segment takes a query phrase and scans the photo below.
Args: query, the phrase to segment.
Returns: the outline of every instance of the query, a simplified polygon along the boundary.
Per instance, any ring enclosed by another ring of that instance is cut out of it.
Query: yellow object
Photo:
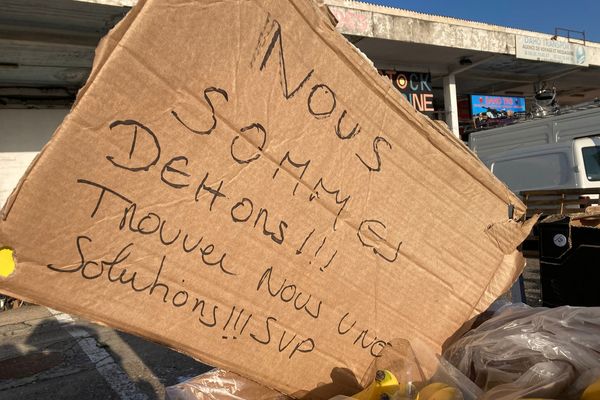
[[[354,398],[358,400],[386,400],[391,398],[400,388],[399,382],[391,372],[387,370],[377,370],[374,381],[362,391],[352,396]]]
[[[431,383],[420,390],[417,396],[416,400],[463,400],[463,396],[459,389],[456,388],[443,383]]]
[[[600,379],[596,380],[596,381],[586,388],[582,395],[581,394],[580,400],[600,400]]]
[[[7,277],[13,273],[15,269],[15,263],[13,255],[13,250],[8,248],[0,248],[0,277]]]

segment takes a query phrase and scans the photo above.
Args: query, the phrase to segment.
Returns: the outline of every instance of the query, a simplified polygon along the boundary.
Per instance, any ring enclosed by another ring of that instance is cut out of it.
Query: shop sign
[[[587,59],[586,48],[584,45],[555,40],[536,37],[522,36],[516,36],[516,56],[517,58],[557,63],[585,66],[590,66]]]
[[[431,73],[397,71],[391,70],[380,70],[381,74],[386,76],[392,80],[394,87],[399,90],[412,105],[416,110],[423,112],[430,112],[434,111],[433,102],[433,94],[431,82]]]
[[[515,119],[523,116],[526,112],[525,97],[493,96],[476,94],[470,96],[471,102],[471,114],[476,127],[489,127],[502,125],[510,123]]]
[[[525,104],[525,97],[519,97],[498,96],[480,95],[471,95],[471,109],[473,117],[479,114],[493,113],[491,114],[505,114],[509,116],[520,113],[524,113],[526,111]]]

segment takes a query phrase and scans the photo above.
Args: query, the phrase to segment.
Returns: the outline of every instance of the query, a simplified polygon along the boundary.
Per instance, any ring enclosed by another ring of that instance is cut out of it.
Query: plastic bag
[[[485,392],[480,399],[508,400],[526,397],[538,397],[560,399],[578,399],[582,391],[600,376],[600,307],[586,307],[532,308],[523,304],[504,306],[490,319],[475,329],[470,331],[446,349],[443,356],[460,371]]]
[[[362,387],[367,387],[373,380],[376,371],[384,369],[392,372],[398,381],[400,389],[395,395],[391,396],[391,400],[412,400],[419,398],[418,393],[429,384],[447,385],[458,390],[458,399],[465,400],[477,400],[483,392],[478,387],[452,365],[435,353],[431,349],[426,343],[415,340],[394,339],[390,341],[375,360],[361,380]],[[351,398],[344,396],[336,396],[330,400],[351,400]],[[429,370],[425,366],[435,366],[435,369]]]
[[[562,307],[552,309],[542,308],[531,308],[522,304],[509,304],[492,313],[491,318],[467,333],[447,348],[442,358],[435,354],[425,343],[397,339],[390,342],[356,385],[366,387],[373,379],[377,370],[385,369],[394,373],[401,389],[391,400],[415,399],[418,392],[430,383],[445,384],[460,390],[460,397],[466,400],[513,400],[525,398],[536,398],[573,400],[578,399],[586,388],[600,377],[600,308]],[[232,373],[220,370],[215,370],[183,383],[166,389],[169,400],[288,400],[286,396]],[[328,398],[335,385],[325,384],[311,392],[313,398]],[[337,396],[336,399],[352,399],[345,396]],[[427,370],[424,366],[430,366],[435,370]]]
[[[248,399],[255,400],[289,400],[291,398],[271,389],[233,373],[218,369],[213,370],[176,385],[170,386],[166,388],[166,395],[168,400],[244,400]]]
[[[418,390],[430,382],[426,380],[424,373],[430,375],[431,371],[424,371],[416,356],[412,346],[407,340],[396,339],[390,341],[379,356],[375,359],[360,381],[355,382],[356,387],[348,393],[340,394],[340,386],[335,384],[340,381],[345,369],[339,369],[337,376],[332,373],[332,382],[324,383],[307,394],[307,398],[321,399],[354,400],[349,395],[357,393],[363,388],[371,384],[378,370],[387,370],[392,372],[398,384],[398,389],[390,400],[414,400]],[[204,374],[173,386],[166,388],[168,400],[286,400],[290,398],[238,375],[221,370],[215,369]],[[435,382],[444,382],[455,387],[461,386],[447,374]],[[437,364],[437,357],[423,345],[418,347],[422,357],[434,357]],[[475,396],[463,398],[467,400],[475,400]],[[467,379],[457,372],[459,379]]]
[[[414,390],[414,386],[425,380],[424,373],[421,366],[409,341],[402,339],[392,339],[387,345],[369,367],[359,383],[363,388],[368,386],[373,380],[377,370],[388,370],[394,374],[400,385],[406,388],[407,395],[411,395]]]

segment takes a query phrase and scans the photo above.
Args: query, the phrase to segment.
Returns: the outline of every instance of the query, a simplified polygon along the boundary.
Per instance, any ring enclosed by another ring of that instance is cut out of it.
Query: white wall
[[[2,206],[35,156],[49,140],[53,133],[60,124],[69,111],[68,109],[0,109],[0,208]]]

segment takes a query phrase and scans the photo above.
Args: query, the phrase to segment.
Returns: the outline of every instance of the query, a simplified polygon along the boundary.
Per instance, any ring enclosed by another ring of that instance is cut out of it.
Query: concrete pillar
[[[453,132],[456,137],[459,137],[458,111],[457,102],[456,87],[455,78],[455,74],[451,74],[443,78],[444,94],[444,99],[446,118],[446,122],[451,131]]]

